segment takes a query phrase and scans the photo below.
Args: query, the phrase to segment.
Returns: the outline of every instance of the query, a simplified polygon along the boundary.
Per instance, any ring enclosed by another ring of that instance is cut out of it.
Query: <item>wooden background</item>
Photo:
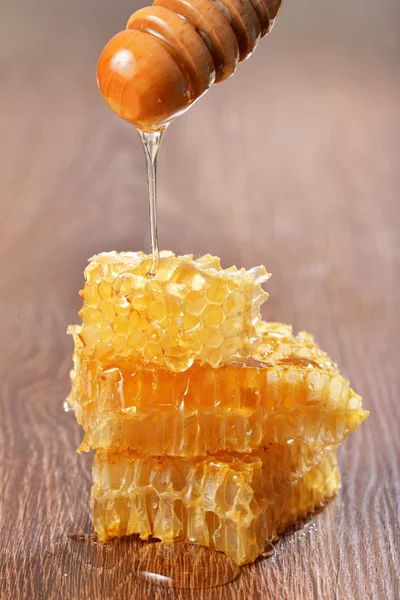
[[[95,63],[102,46],[140,4],[123,0],[18,1],[0,3],[0,196],[1,218],[0,255],[1,306],[0,319],[0,599],[65,599],[71,600],[134,599],[366,599],[399,599],[400,483],[399,389],[400,213],[400,101],[399,56],[400,6],[397,0],[288,0],[275,31],[229,82],[217,87],[167,132],[160,160],[159,213],[161,246],[179,252],[220,254],[224,266],[264,264],[274,274],[267,286],[271,296],[264,310],[264,317],[293,323],[296,328],[309,329],[339,363],[372,414],[366,423],[346,442],[340,453],[343,481],[342,493],[309,527],[278,543],[276,558],[243,568],[239,579],[225,587],[203,592],[173,592],[137,581],[130,572],[130,561],[138,542],[131,540],[102,549],[69,539],[68,534],[91,531],[89,517],[90,457],[75,454],[81,435],[72,415],[62,411],[63,400],[68,392],[72,345],[65,333],[67,324],[77,321],[82,274],[87,258],[100,250],[149,248],[143,157],[134,131],[108,111],[95,86]]]

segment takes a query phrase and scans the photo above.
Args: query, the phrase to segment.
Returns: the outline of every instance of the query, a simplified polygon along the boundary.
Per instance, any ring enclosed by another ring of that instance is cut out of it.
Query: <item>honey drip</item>
[[[165,129],[161,129],[157,131],[138,131],[143,147],[145,156],[147,177],[149,208],[152,261],[147,275],[152,277],[156,275],[159,267],[159,252],[157,222],[157,166],[159,151]]]

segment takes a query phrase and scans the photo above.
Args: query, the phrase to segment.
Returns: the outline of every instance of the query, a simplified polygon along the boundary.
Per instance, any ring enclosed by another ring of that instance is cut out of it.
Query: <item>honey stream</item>
[[[150,268],[148,272],[148,276],[156,276],[159,265],[159,248],[158,239],[157,216],[157,167],[159,152],[165,129],[161,129],[154,131],[138,131],[142,144],[145,156],[147,177],[148,193],[149,206],[150,226],[152,260]]]

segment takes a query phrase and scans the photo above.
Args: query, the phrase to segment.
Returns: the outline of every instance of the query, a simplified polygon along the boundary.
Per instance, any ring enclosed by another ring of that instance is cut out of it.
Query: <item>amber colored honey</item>
[[[86,433],[80,450],[95,449],[92,497],[94,527],[100,541],[137,533],[142,539],[157,538],[164,542],[185,541],[221,551],[238,564],[250,563],[263,553],[267,544],[320,507],[339,490],[340,478],[336,458],[336,446],[368,416],[359,397],[341,376],[336,365],[305,331],[294,336],[290,326],[261,321],[260,306],[267,296],[260,286],[268,277],[264,268],[222,270],[216,257],[177,257],[170,253],[161,253],[156,275],[148,276],[153,257],[138,253],[111,253],[94,256],[86,270],[81,324],[70,328],[75,344],[72,390],[68,402]]]
[[[217,367],[235,357],[248,358],[257,340],[256,327],[260,320],[260,306],[269,296],[260,286],[269,276],[264,267],[257,267],[248,271],[232,268],[223,270],[217,258],[209,255],[193,260],[192,256],[176,256],[169,252],[161,252],[157,274],[153,277],[148,276],[153,258],[140,252],[121,253],[111,252],[93,257],[85,271],[85,285],[82,291],[83,306],[80,312],[83,324],[78,334],[82,342],[82,354],[89,358],[95,358],[105,364],[113,366],[115,360],[126,359],[140,363],[153,363],[171,371],[184,371],[195,362]]]
[[[293,439],[328,445],[339,443],[365,419],[368,413],[362,409],[361,398],[354,393],[327,355],[323,353],[308,334],[293,336],[290,327],[279,324],[261,322],[256,327],[259,337],[259,344],[254,352],[256,359],[234,361],[215,369],[208,365],[201,366],[196,363],[184,372],[172,372],[154,365],[144,366],[126,359],[116,359],[103,367],[98,360],[86,359],[82,352],[80,337],[75,333],[75,369],[72,373],[72,390],[69,401],[86,433],[80,450],[111,448],[115,451],[129,449],[151,455],[198,456],[223,451],[247,452],[274,443],[285,443]]]
[[[270,458],[268,449],[245,457],[232,455],[211,456],[203,459],[189,459],[145,457],[127,452],[116,455],[97,453],[94,462],[92,498],[94,514],[94,525],[100,541],[138,533],[143,540],[152,536],[166,542],[185,540],[221,551],[240,565],[253,561],[263,553],[267,540],[274,540],[289,527],[303,519],[320,507],[337,492],[340,485],[340,478],[335,451],[317,452],[313,462],[311,449],[299,444],[288,451],[288,447],[272,448]]]

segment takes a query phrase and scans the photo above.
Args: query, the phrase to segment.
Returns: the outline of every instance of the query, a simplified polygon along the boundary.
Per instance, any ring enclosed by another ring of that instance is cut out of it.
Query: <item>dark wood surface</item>
[[[108,38],[121,27],[135,6],[127,2],[39,2],[15,2],[1,8],[0,33],[1,110],[0,114],[1,298],[0,327],[0,600],[65,598],[69,600],[136,599],[366,599],[399,599],[400,506],[399,365],[400,89],[397,64],[399,42],[398,3],[386,0],[377,16],[360,0],[350,2],[348,19],[341,19],[340,3],[288,2],[272,39],[265,41],[232,80],[214,89],[167,133],[160,159],[159,213],[161,246],[179,252],[219,254],[225,266],[264,264],[274,274],[267,287],[270,294],[263,316],[312,331],[361,393],[372,416],[339,450],[344,485],[340,494],[307,528],[280,541],[275,558],[245,567],[233,584],[207,591],[171,591],[138,581],[131,573],[130,562],[139,542],[127,539],[103,549],[67,536],[91,530],[88,504],[91,457],[75,454],[82,435],[71,414],[63,412],[63,400],[68,392],[72,345],[65,333],[67,324],[76,322],[83,269],[88,257],[101,250],[149,249],[149,242],[143,157],[134,131],[111,114],[97,94],[94,75],[97,55]]]

